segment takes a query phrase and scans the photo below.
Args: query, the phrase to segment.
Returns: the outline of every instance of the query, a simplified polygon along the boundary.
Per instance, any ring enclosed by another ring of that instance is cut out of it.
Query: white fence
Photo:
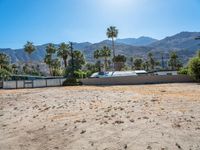
[[[26,80],[10,81],[3,81],[3,89],[13,89],[28,88],[36,88],[47,87],[51,87],[62,86],[64,81],[67,79],[39,79],[37,80]]]

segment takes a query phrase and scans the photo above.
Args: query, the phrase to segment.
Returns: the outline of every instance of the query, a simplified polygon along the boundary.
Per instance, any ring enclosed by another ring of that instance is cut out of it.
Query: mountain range
[[[147,54],[150,52],[152,52],[157,60],[161,59],[161,54],[166,58],[164,59],[168,59],[170,51],[176,51],[178,54],[181,60],[185,63],[187,62],[189,58],[195,55],[197,50],[200,49],[200,41],[194,39],[199,36],[200,36],[200,32],[182,32],[175,35],[167,37],[161,40],[154,39],[150,37],[131,38],[119,39],[115,40],[116,46],[116,53],[118,54],[122,54],[128,57],[142,57],[146,58]],[[74,43],[74,48],[83,52],[87,61],[90,62],[94,62],[93,54],[96,49],[99,49],[105,46],[112,48],[112,42],[109,40],[105,40],[98,43],[92,43],[88,42],[80,43]],[[13,63],[21,61],[25,62],[29,61],[30,57],[25,53],[23,49],[0,48],[0,53],[5,53],[10,56],[12,64]],[[48,45],[46,44],[38,46],[37,47],[37,51],[33,52],[34,53],[30,56],[32,61],[43,61],[46,52],[45,51],[45,47]],[[54,45],[58,46],[58,43]]]

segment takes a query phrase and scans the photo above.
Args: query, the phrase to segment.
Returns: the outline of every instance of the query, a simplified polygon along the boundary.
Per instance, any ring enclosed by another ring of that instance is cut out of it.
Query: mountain
[[[159,40],[154,39],[150,37],[146,37],[142,36],[143,37],[136,38],[132,38],[118,39],[117,38],[116,42],[119,43],[135,46],[146,46],[155,42]]]
[[[190,57],[194,56],[195,55],[197,50],[200,49],[200,40],[195,40],[195,36],[196,37],[200,36],[200,32],[182,32],[175,35],[167,37],[161,40],[154,40],[156,41],[145,46],[134,46],[132,42],[130,45],[130,41],[135,41],[131,38],[127,39],[118,39],[116,42],[115,48],[116,50],[116,54],[122,54],[127,56],[128,57],[133,57],[131,56],[139,57],[143,57],[145,58],[147,56],[148,52],[152,52],[154,55],[156,59],[160,60],[161,58],[161,53],[165,55],[166,60],[169,56],[169,52],[173,50],[177,52],[183,62],[186,63]],[[74,43],[74,48],[75,50],[79,50],[83,52],[87,61],[90,62],[94,62],[93,54],[96,49],[100,49],[104,46],[108,46],[108,47],[112,48],[112,42],[109,40],[105,40],[98,43],[94,43],[94,44],[88,42],[80,43]],[[11,49],[7,48],[9,49],[0,49],[0,53],[1,52],[5,53],[10,56],[12,63],[14,63],[20,61],[24,61],[26,62],[30,60],[29,56],[25,53],[23,49]],[[37,47],[37,51],[34,52],[31,56],[31,60],[34,61],[40,61],[42,62],[44,57],[46,53],[44,48],[48,45],[46,44],[38,46]],[[146,40],[141,40],[139,41],[143,41],[143,45],[149,40],[144,41]],[[145,39],[142,37],[138,39]],[[125,42],[118,42],[120,41],[127,41]],[[58,43],[54,45],[58,46]],[[142,42],[139,43],[142,44]]]
[[[199,41],[194,39],[199,36],[200,36],[200,32],[182,32],[173,36],[167,37],[162,40],[155,42],[149,45],[149,46],[154,48],[156,50],[161,50],[165,51],[172,50],[195,50],[199,48]]]

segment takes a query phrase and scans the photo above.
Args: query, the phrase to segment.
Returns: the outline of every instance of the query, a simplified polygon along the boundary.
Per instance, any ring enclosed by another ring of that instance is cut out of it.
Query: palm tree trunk
[[[64,63],[65,69],[67,66],[67,61],[68,60],[64,59]]]
[[[114,38],[112,36],[112,42],[113,54],[113,58],[115,58],[115,51]],[[113,66],[115,71],[115,61],[113,61]]]
[[[107,58],[105,57],[104,61],[105,71],[107,71]]]
[[[112,42],[113,54],[113,59],[115,56],[115,47],[114,42],[114,38],[112,36]]]

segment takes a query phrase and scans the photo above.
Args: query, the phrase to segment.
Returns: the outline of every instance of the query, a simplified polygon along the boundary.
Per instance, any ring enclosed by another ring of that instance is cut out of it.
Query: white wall
[[[170,75],[168,74],[174,75],[178,75],[178,72],[176,71],[159,71],[161,72],[156,72],[153,74],[160,75]]]
[[[10,89],[25,88],[32,88],[32,85],[33,87],[34,88],[47,87],[62,86],[63,82],[67,79],[41,79],[39,80],[33,80],[33,85],[31,83],[29,84],[25,84],[26,82],[32,82],[30,81],[26,81],[22,80],[16,81],[3,81],[3,88],[6,89]]]

